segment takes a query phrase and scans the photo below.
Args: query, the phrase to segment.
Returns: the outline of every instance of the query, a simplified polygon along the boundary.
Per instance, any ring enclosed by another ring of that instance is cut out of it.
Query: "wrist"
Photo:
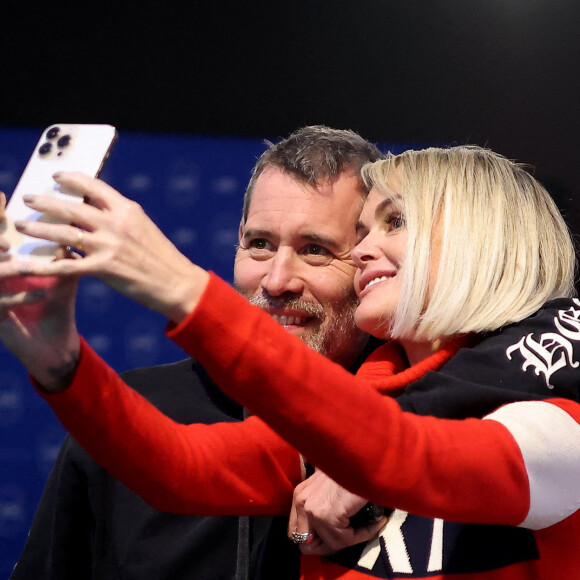
[[[78,365],[79,357],[77,352],[75,356],[72,352],[70,357],[59,364],[49,364],[41,371],[33,374],[39,388],[46,393],[56,393],[66,390],[72,382]]]
[[[195,309],[209,282],[210,277],[208,272],[197,266],[191,264],[193,268],[191,272],[182,276],[182,281],[178,286],[174,287],[174,296],[170,303],[164,308],[163,313],[167,318],[176,324],[179,324]]]
[[[77,334],[76,339],[66,348],[61,349],[43,361],[37,359],[34,365],[30,365],[28,370],[36,382],[39,389],[44,392],[54,394],[65,390],[69,387],[73,380],[77,369],[80,358],[80,340]]]

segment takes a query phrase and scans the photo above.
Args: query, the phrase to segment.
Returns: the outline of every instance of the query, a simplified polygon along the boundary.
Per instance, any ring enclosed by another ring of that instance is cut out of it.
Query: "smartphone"
[[[15,259],[29,261],[51,260],[57,248],[56,243],[35,238],[17,232],[12,224],[17,220],[42,221],[55,223],[59,221],[27,207],[21,198],[26,194],[39,194],[50,195],[82,202],[81,197],[63,193],[52,177],[56,172],[67,171],[78,171],[93,177],[98,176],[117,138],[116,128],[108,125],[74,124],[56,124],[45,129],[6,207],[6,218],[0,227],[0,232],[9,242],[11,246],[9,254]]]

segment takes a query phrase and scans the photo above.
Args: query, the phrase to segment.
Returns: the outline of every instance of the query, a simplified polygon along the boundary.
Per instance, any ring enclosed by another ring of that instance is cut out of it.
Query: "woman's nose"
[[[373,243],[372,236],[370,233],[354,247],[351,253],[353,260],[359,268],[370,261],[378,259],[379,254],[379,250],[376,244]]]

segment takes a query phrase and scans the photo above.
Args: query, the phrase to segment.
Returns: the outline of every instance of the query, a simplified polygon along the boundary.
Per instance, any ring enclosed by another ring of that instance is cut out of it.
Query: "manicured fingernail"
[[[62,176],[61,172],[58,172],[54,173],[53,176],[52,176],[54,180],[58,181],[61,177]]]
[[[28,221],[24,220],[18,220],[14,222],[14,226],[17,231],[21,231],[25,230],[28,224]]]
[[[30,203],[34,202],[37,197],[36,195],[30,194],[24,194],[22,200],[26,203]]]

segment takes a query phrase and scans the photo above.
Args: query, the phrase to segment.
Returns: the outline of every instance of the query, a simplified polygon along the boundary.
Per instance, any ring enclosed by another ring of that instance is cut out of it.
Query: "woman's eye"
[[[405,227],[405,222],[404,218],[402,214],[390,214],[385,218],[385,222],[387,226],[388,231],[395,231]]]

